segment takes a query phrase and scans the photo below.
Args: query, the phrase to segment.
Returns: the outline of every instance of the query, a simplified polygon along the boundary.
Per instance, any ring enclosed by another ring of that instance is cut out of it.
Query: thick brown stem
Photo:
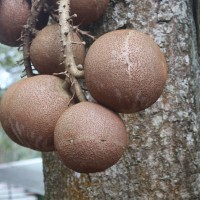
[[[30,47],[32,35],[36,32],[36,23],[41,10],[42,10],[44,4],[46,0],[33,0],[32,3],[31,13],[27,21],[27,23],[24,27],[23,34],[23,52],[24,62],[25,70],[27,77],[29,77],[33,76],[32,67],[31,68],[30,51]]]
[[[72,42],[73,44],[72,37],[72,27],[70,23],[71,18],[69,14],[70,8],[69,3],[70,5],[70,1],[68,0],[60,0],[59,11],[59,20],[61,28],[61,37],[64,49],[64,61],[68,71],[69,71],[70,74],[78,78],[80,77],[80,78],[84,76],[84,71],[82,71],[78,70],[75,62],[73,53],[72,48]]]
[[[23,52],[24,62],[25,70],[27,77],[29,77],[33,76],[32,68],[31,66],[30,55],[29,57],[30,53],[29,51],[30,47],[30,31],[27,29],[29,29],[27,25],[25,26],[24,27],[23,42]]]
[[[73,28],[72,25],[70,23],[71,18],[69,14],[70,8],[70,1],[68,0],[60,0],[59,3],[59,19],[61,34],[61,39],[63,47],[64,60],[66,71],[67,72],[72,76],[72,88],[75,92],[76,96],[79,100],[80,101],[86,101],[85,97],[78,82],[76,78],[80,78],[84,76],[84,71],[79,70],[75,62],[73,53],[72,48],[72,42],[73,44],[72,37]]]

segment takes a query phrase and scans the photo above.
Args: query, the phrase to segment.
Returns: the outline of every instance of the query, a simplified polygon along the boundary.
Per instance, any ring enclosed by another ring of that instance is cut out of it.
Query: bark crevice
[[[61,163],[52,154],[44,155],[45,174],[46,178],[45,184],[46,188],[46,199],[51,200],[58,199],[55,194],[59,193],[63,195],[61,199],[104,199],[108,200],[113,199],[149,200],[160,199],[200,199],[200,149],[199,125],[200,107],[200,87],[199,89],[200,79],[199,61],[197,50],[196,32],[193,17],[191,1],[187,0],[168,1],[138,0],[126,0],[122,1],[118,0],[111,0],[108,8],[103,18],[89,28],[97,37],[107,32],[124,27],[138,30],[150,34],[161,48],[166,57],[169,69],[169,76],[166,87],[163,94],[154,105],[142,112],[134,114],[124,115],[120,115],[126,124],[130,139],[130,143],[124,157],[114,166],[104,172],[95,174],[90,174],[91,180],[89,180],[87,175],[75,173],[61,166]],[[51,168],[51,171],[46,171],[47,168]],[[51,183],[56,181],[56,186]]]

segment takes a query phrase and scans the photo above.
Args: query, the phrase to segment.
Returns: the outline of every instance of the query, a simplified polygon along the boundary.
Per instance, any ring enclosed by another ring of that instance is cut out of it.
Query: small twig
[[[66,76],[67,75],[67,71],[63,71],[65,72],[55,73],[53,73],[54,76],[65,75]]]
[[[22,51],[23,49],[23,43],[19,45],[17,49],[18,51]],[[23,39],[22,40],[23,42]]]
[[[84,41],[82,42],[74,42],[70,43],[72,44],[85,45],[86,45],[86,42]]]
[[[70,16],[67,20],[69,22],[71,22],[71,20],[77,17],[77,14],[74,14]]]
[[[82,35],[87,36],[89,38],[90,38],[95,41],[97,39],[87,31],[82,31],[84,30],[79,29],[79,25],[77,26],[73,26],[73,30],[78,33]]]
[[[24,64],[24,58],[15,62],[18,63],[16,64],[20,65]]]
[[[71,103],[74,99],[75,95],[75,91],[74,90],[71,98],[68,103],[68,107],[69,107]]]

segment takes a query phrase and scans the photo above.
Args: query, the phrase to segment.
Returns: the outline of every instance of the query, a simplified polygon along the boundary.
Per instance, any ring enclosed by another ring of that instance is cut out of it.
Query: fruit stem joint
[[[80,101],[84,101],[86,100],[79,84],[77,80],[76,82],[76,78],[81,78],[84,76],[84,72],[83,70],[79,70],[77,66],[76,65],[73,53],[71,46],[73,42],[72,37],[73,28],[71,24],[69,19],[71,18],[69,13],[70,9],[70,1],[68,0],[60,0],[59,3],[59,20],[61,36],[61,39],[63,47],[64,48],[63,55],[67,55],[68,56],[63,56],[64,59],[65,69],[73,78],[73,84],[75,84],[73,88],[72,89],[76,96],[79,100]]]

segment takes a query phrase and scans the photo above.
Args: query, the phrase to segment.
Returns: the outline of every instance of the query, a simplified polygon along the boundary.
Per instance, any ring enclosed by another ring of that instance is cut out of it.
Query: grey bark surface
[[[130,139],[127,150],[123,158],[114,166],[102,173],[90,174],[81,174],[71,171],[61,164],[55,153],[43,153],[46,197],[46,200],[84,199],[101,200],[124,200],[129,199],[133,200],[178,199],[200,199],[200,151],[199,118],[200,92],[199,63],[197,51],[196,29],[193,18],[192,9],[192,4],[190,0],[142,0],[111,0],[107,11],[102,20],[97,23],[92,29],[98,37],[106,32],[121,28],[127,28],[139,30],[152,36],[165,54],[169,69],[168,71],[169,75],[166,87],[163,94],[155,104],[144,111],[135,114],[121,115],[126,124]]]
[[[200,9],[200,0],[195,0],[191,1],[193,2],[193,12],[195,21],[197,36],[197,40],[198,52],[200,55],[200,11],[199,13]]]

